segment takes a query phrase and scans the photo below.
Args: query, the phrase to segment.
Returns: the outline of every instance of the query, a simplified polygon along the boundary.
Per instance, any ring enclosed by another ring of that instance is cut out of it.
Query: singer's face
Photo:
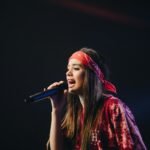
[[[68,85],[68,91],[71,93],[78,94],[82,94],[82,90],[85,74],[85,68],[81,62],[76,59],[73,59],[69,60],[69,62],[67,68],[66,77]]]

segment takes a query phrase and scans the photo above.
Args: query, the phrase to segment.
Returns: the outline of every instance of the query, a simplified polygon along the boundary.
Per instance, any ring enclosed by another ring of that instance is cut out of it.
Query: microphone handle
[[[24,102],[28,103],[37,102],[45,99],[49,97],[50,96],[57,94],[58,92],[62,90],[67,89],[67,85],[68,84],[64,83],[55,88],[51,89],[41,92],[36,93],[32,95],[31,95],[28,97],[24,99]]]

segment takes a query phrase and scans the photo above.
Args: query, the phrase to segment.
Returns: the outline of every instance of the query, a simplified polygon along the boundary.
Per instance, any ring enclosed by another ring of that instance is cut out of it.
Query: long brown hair
[[[81,148],[82,150],[86,150],[89,149],[90,139],[90,135],[91,135],[90,131],[96,126],[100,118],[100,112],[103,102],[103,98],[102,93],[104,92],[103,89],[101,81],[99,80],[93,71],[88,68],[86,68],[86,71],[83,85],[83,89],[84,93],[83,92],[85,108],[84,121],[84,126],[81,132],[82,134],[81,144]],[[62,128],[66,129],[66,135],[70,138],[75,141],[76,136],[79,131],[79,125],[81,114],[82,109],[78,96],[70,93],[68,93],[67,102],[67,110],[64,119],[62,123]],[[97,52],[92,49],[84,48],[80,49],[80,50],[87,54],[96,62],[103,72],[106,77],[107,72],[106,67],[103,56],[97,54]]]

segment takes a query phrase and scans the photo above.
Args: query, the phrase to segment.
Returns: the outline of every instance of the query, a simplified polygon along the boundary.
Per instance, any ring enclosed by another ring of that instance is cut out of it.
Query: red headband
[[[85,53],[81,51],[76,51],[78,52],[73,53],[71,57],[70,56],[69,60],[72,59],[76,59],[80,61],[81,63],[89,68],[94,71],[94,72],[102,83],[105,90],[115,93],[116,93],[116,87],[110,82],[104,79],[104,75],[101,70],[98,66],[92,59],[90,56]]]

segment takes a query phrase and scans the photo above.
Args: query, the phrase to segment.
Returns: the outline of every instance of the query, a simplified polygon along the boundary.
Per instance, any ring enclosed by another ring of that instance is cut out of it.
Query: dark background
[[[80,1],[57,1],[37,0],[16,1],[5,1],[1,6],[1,39],[2,43],[1,54],[1,73],[2,77],[1,86],[2,89],[0,110],[1,118],[0,126],[1,130],[0,135],[1,139],[0,150],[44,150],[49,133],[50,117],[50,104],[47,100],[32,104],[28,104],[24,103],[24,98],[29,95],[40,91],[54,81],[64,80],[67,60],[71,53],[79,48],[86,47],[92,48],[103,54],[106,58],[111,72],[111,80],[116,86],[118,90],[118,95],[131,109],[136,119],[137,124],[141,132],[145,144],[149,147],[150,131],[150,111],[149,107],[150,105],[149,86],[150,82],[149,52],[150,48],[149,41],[150,13],[149,4],[145,1],[138,2],[126,1],[113,1],[109,0],[100,2],[95,0],[91,1],[84,0]]]

